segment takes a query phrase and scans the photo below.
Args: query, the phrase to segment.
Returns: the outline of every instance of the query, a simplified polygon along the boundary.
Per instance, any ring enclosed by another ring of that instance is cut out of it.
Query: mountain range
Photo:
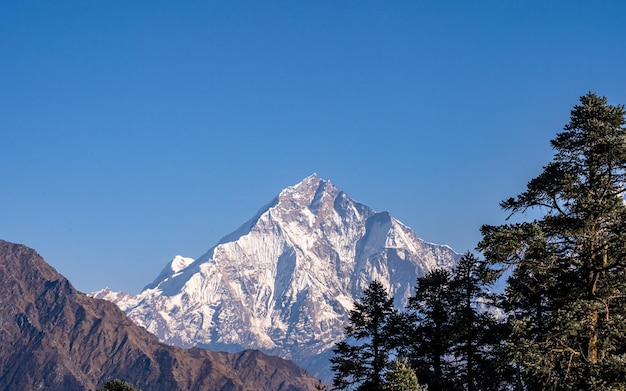
[[[69,281],[59,274],[32,249],[25,246],[0,240],[0,389],[26,391],[35,390],[62,391],[97,390],[107,381],[115,378],[124,380],[145,391],[195,391],[258,390],[313,391],[318,381],[293,363],[274,356],[268,356],[256,350],[248,350],[235,354],[216,352],[198,348],[184,349],[161,343],[156,337],[133,323],[114,303],[89,297],[75,290]]]
[[[331,378],[329,358],[336,343],[341,340],[351,307],[373,279],[380,280],[394,297],[397,309],[404,306],[418,277],[436,268],[451,268],[460,256],[449,247],[425,242],[406,226],[386,212],[376,212],[364,204],[353,200],[327,180],[313,174],[299,183],[284,190],[237,230],[226,236],[197,259],[177,255],[139,295],[133,295],[104,289],[92,295],[115,302],[135,322],[154,334],[163,342],[183,347],[199,346],[231,352],[254,349],[294,361],[315,375],[326,380]]]

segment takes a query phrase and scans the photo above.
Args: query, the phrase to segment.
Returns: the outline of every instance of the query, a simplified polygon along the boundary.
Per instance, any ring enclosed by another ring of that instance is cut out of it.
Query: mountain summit
[[[335,343],[343,338],[343,330],[353,303],[374,278],[383,282],[394,296],[398,307],[403,306],[417,278],[435,268],[453,266],[459,256],[451,248],[425,242],[387,212],[376,212],[365,205],[351,199],[330,182],[313,174],[294,186],[285,189],[251,219],[196,260],[177,256],[164,269],[138,296],[101,291],[94,295],[116,302],[133,320],[158,336],[162,341],[185,347],[197,345],[231,352],[251,348],[293,360],[319,376],[327,378],[329,365],[326,359]]]

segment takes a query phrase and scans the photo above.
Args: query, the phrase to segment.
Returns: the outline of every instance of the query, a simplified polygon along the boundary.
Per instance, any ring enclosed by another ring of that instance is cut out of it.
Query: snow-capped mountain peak
[[[173,259],[170,264],[170,268],[174,274],[181,272],[184,269],[192,263],[194,262],[194,259],[178,255],[173,258]]]
[[[374,278],[382,281],[395,297],[396,306],[403,306],[417,277],[437,267],[451,267],[459,256],[448,247],[427,243],[420,239],[407,227],[386,212],[377,213],[367,206],[353,200],[327,180],[314,174],[285,189],[251,219],[195,260],[177,256],[163,270],[138,296],[132,297],[107,292],[96,295],[115,301],[136,322],[155,334],[163,341],[186,347],[198,345],[220,350],[235,351],[245,348],[255,348],[293,360],[321,377],[327,377],[329,365],[325,359],[336,342],[341,340],[349,311],[354,301]]]

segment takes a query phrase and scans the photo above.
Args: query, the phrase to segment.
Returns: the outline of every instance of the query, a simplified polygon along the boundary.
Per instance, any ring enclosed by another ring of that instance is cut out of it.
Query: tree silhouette
[[[550,390],[609,390],[626,389],[626,207],[624,203],[626,176],[626,134],[624,105],[608,106],[606,98],[589,93],[572,109],[570,121],[551,143],[555,151],[554,159],[544,168],[542,173],[527,184],[526,191],[501,203],[503,209],[513,214],[534,210],[540,217],[528,222],[482,227],[483,239],[479,245],[488,260],[494,264],[511,265],[513,269],[506,291],[506,309],[510,316],[511,333],[507,346],[511,358],[519,371],[519,388]]]
[[[345,330],[346,340],[338,343],[334,349],[335,356],[331,358],[332,368],[335,372],[333,384],[336,389],[341,390],[354,386],[360,391],[369,390],[379,391],[383,383],[383,374],[390,364],[389,357],[393,349],[389,335],[389,326],[396,312],[393,306],[393,301],[382,284],[375,280],[365,290],[362,298],[354,303],[354,309],[350,311],[349,323]]]

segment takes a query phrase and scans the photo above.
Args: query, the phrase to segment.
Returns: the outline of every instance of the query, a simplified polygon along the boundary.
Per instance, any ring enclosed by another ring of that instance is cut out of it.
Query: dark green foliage
[[[409,305],[412,324],[407,330],[412,330],[408,355],[412,366],[416,369],[418,379],[429,386],[429,390],[442,390],[453,389],[453,370],[447,357],[451,355],[453,346],[454,322],[453,315],[454,300],[452,293],[452,275],[450,271],[442,269],[438,269],[418,279],[414,296],[410,298]]]
[[[484,263],[468,252],[460,260],[453,272],[441,269],[436,270],[417,280],[415,295],[410,299],[409,306],[414,323],[411,349],[409,353],[413,367],[417,370],[418,378],[432,390],[497,390],[502,388],[507,379],[504,372],[499,367],[502,342],[505,336],[502,324],[489,312],[483,309],[493,305],[494,297],[488,293],[487,288],[495,280],[496,274]]]
[[[331,360],[335,373],[334,386],[338,389],[374,390],[387,389],[419,389],[417,379],[432,391],[447,390],[501,390],[507,379],[498,364],[502,361],[501,346],[504,335],[502,324],[482,308],[488,306],[493,298],[485,289],[497,277],[486,263],[468,253],[462,257],[456,268],[452,271],[437,269],[418,279],[414,296],[410,298],[407,311],[401,312],[393,310],[393,302],[380,282],[374,281],[364,293],[364,297],[355,304],[355,309],[350,312],[350,322],[345,332],[348,339],[337,344],[334,350],[335,355]],[[396,357],[407,357],[406,361]]]
[[[487,263],[478,259],[474,255],[467,253],[461,258],[454,270],[452,286],[453,301],[455,305],[453,309],[453,327],[452,340],[454,344],[452,355],[456,362],[456,377],[455,381],[457,390],[497,390],[501,388],[505,380],[498,365],[499,359],[499,348],[505,336],[502,326],[492,313],[486,309],[493,308],[495,298],[487,289],[495,280],[497,276]]]
[[[379,281],[373,281],[365,291],[361,300],[354,303],[354,309],[350,311],[350,318],[349,323],[345,330],[345,334],[348,340],[338,343],[334,349],[335,356],[331,359],[332,368],[335,372],[334,387],[339,390],[355,387],[359,390],[380,390],[383,383],[383,374],[390,364],[389,356],[393,351],[389,336],[390,321],[396,313],[393,306],[393,298],[389,297],[387,291]]]
[[[355,385],[361,391],[405,383],[413,369],[430,390],[626,390],[626,133],[625,107],[608,105],[606,99],[591,93],[582,97],[571,113],[571,120],[552,142],[556,155],[539,176],[529,182],[524,193],[502,202],[501,206],[512,215],[531,211],[539,218],[529,221],[481,228],[483,238],[478,247],[485,254],[485,262],[465,253],[454,271],[436,270],[418,279],[415,291],[405,312],[394,312],[381,287],[374,283],[351,315],[351,323],[345,334],[356,341],[366,340],[359,346],[343,342],[337,345],[332,365],[337,372],[335,385],[341,390]],[[487,292],[497,275],[494,266],[509,274],[504,296],[499,298]],[[411,368],[389,365],[390,354],[407,358]],[[486,310],[497,305],[502,312],[502,322]],[[381,324],[371,319],[385,319]]]
[[[123,381],[116,379],[108,381],[105,385],[104,388],[98,391],[139,391],[141,390],[137,390],[128,382]]]
[[[504,308],[509,314],[511,333],[506,346],[509,357],[518,371],[518,388],[532,390],[610,390],[626,388],[626,209],[624,202],[624,185],[626,181],[626,138],[624,106],[608,106],[606,99],[591,93],[582,97],[571,113],[571,120],[552,142],[556,155],[539,176],[529,182],[525,192],[502,203],[502,207],[512,214],[534,209],[541,217],[526,223],[482,227],[483,241],[478,245],[492,264],[512,265],[513,269],[507,285]]]

